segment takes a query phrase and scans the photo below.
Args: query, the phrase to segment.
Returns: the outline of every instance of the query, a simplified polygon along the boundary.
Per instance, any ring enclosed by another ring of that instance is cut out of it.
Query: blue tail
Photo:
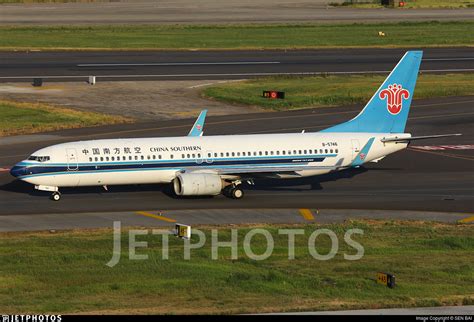
[[[349,121],[342,123],[321,131],[322,132],[362,132],[385,133],[402,133],[404,132],[414,91],[422,56],[422,51],[408,51],[402,58],[393,70],[360,113],[354,118]]]

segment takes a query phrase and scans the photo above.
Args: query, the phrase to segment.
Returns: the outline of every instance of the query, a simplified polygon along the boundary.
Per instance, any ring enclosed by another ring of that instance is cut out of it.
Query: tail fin
[[[402,58],[373,96],[361,112],[354,118],[347,122],[336,125],[320,132],[362,132],[385,133],[402,133],[404,132],[414,91],[422,56],[422,51],[408,51]]]

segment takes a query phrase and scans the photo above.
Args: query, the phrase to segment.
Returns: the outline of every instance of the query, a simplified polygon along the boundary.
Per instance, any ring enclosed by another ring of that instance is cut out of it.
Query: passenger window
[[[103,157],[100,157],[100,160],[101,162],[105,160],[104,159]]]
[[[190,158],[190,154],[187,154],[187,158],[189,159]]]
[[[162,159],[162,155],[159,155],[158,158],[161,159]]]
[[[327,154],[328,153],[328,149],[325,149],[325,153]]]
[[[320,152],[321,155],[323,152],[323,150],[322,149],[319,150]]]
[[[310,154],[312,154],[312,150],[310,148],[309,153]]]
[[[270,151],[270,155],[273,155],[274,153],[274,151]]]
[[[330,153],[333,153],[333,149],[330,149]]]
[[[218,156],[218,154],[216,153],[214,153],[214,157],[217,158]],[[210,154],[209,153],[209,155],[210,155]]]
[[[302,154],[302,150],[299,150],[299,154],[301,155]]]
[[[335,149],[335,153],[338,153],[338,149]]]
[[[147,159],[148,160],[150,160],[150,156],[148,154]]]
[[[138,156],[135,156],[135,160],[138,160]]]
[[[112,161],[116,160],[115,159],[112,155],[111,160]]]
[[[192,157],[192,158],[196,158],[196,156],[193,152]]]
[[[170,156],[170,159],[174,159],[172,158],[174,157],[172,153]]]
[[[141,160],[144,160],[144,156],[142,154],[141,156]]]
[[[268,151],[265,151],[265,155],[268,155]]]
[[[211,157],[211,153],[208,153],[208,157]]]
[[[221,152],[220,155],[222,157],[224,157],[224,153]]]
[[[296,156],[297,152],[296,150],[295,150],[293,150],[293,154],[295,154]]]
[[[235,156],[235,152],[232,152],[232,156]]]
[[[284,149],[282,152],[282,155],[285,155],[286,153],[286,151]]]
[[[230,154],[228,153],[230,152],[226,152],[226,157],[229,157]]]
[[[246,156],[246,152],[242,152],[242,155],[245,156]]]
[[[307,150],[304,150],[304,154],[307,154]]]

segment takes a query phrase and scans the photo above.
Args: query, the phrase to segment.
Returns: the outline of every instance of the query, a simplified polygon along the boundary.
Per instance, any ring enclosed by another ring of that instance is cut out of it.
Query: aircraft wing
[[[193,126],[190,131],[189,130],[188,136],[201,136],[203,135],[203,131],[207,110],[202,110],[200,114],[196,120]]]
[[[202,173],[212,173],[220,175],[247,175],[245,176],[254,175],[270,174],[283,173],[290,173],[307,170],[327,170],[334,171],[342,168],[344,158],[340,158],[334,166],[309,166],[305,165],[283,166],[247,166],[243,167],[221,168],[217,168],[219,167],[209,169],[193,168],[187,168],[185,172]]]

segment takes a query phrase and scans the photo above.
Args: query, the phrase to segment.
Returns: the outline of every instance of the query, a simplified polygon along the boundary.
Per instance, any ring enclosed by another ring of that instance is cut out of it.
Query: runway
[[[63,197],[59,203],[50,201],[47,193],[35,191],[31,185],[13,180],[7,171],[0,172],[0,215],[9,215],[130,211],[168,209],[241,209],[264,208],[357,209],[382,209],[474,213],[474,151],[471,147],[474,135],[474,97],[464,97],[433,99],[414,101],[406,130],[414,135],[463,133],[463,136],[416,142],[406,150],[387,157],[379,163],[371,163],[364,167],[312,178],[293,180],[267,180],[257,181],[254,187],[246,186],[246,197],[242,200],[232,200],[222,196],[178,199],[170,195],[168,186],[156,185],[110,187],[108,192],[98,188],[62,189]],[[355,116],[360,111],[361,106],[311,109],[277,113],[268,113],[213,117],[209,115],[205,128],[205,135],[259,133],[282,133],[306,131],[317,131]],[[65,141],[106,138],[186,135],[194,120],[188,119],[154,123],[143,123],[84,129],[70,130],[50,133],[46,136],[36,135],[2,139],[0,146],[0,168],[8,168],[41,147]],[[441,150],[432,149],[441,145],[448,145],[458,147]]]
[[[353,49],[284,50],[246,51],[109,51],[99,52],[73,51],[45,52],[41,51],[27,52],[0,52],[0,81],[29,81],[36,77],[42,77],[51,80],[72,81],[85,80],[91,75],[98,77],[98,81],[105,80],[147,80],[206,79],[238,79],[277,74],[358,73],[388,73],[408,49],[404,48],[390,49]],[[442,73],[453,72],[474,71],[474,52],[471,48],[464,47],[460,48],[424,48],[424,55],[420,71]]]
[[[427,21],[440,20],[449,21],[474,18],[474,12],[473,8],[451,9],[442,8],[432,9],[401,10],[381,8],[377,9],[368,9],[327,6],[332,2],[343,2],[339,0],[315,0],[311,1],[303,0],[242,0],[238,1],[224,0],[219,1],[209,0],[200,0],[198,4],[192,0],[155,1],[149,0],[138,1],[120,1],[81,3],[21,4],[1,4],[0,24],[7,25],[61,25],[78,24],[82,25],[93,24],[213,24],[236,23],[315,23],[353,22],[400,21]]]

